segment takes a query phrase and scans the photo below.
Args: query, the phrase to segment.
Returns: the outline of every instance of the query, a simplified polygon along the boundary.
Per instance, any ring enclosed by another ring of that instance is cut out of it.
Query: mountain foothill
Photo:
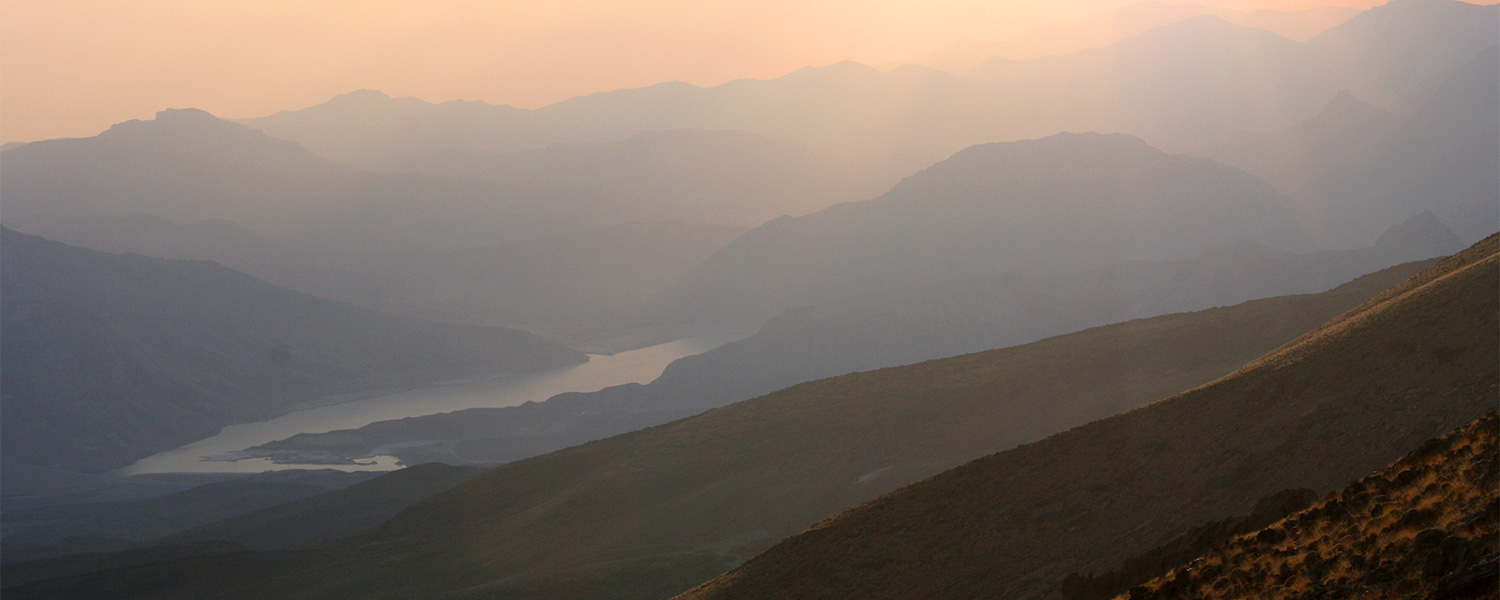
[[[235,120],[177,107],[85,137],[0,147],[0,475],[0,570],[6,598],[370,598],[626,600],[777,598],[1483,598],[1500,585],[1495,447],[1500,366],[1500,7],[1448,0],[1394,0],[1367,10],[1239,11],[1149,2],[995,43],[973,41],[878,69],[849,61],[705,87],[678,82],[589,94],[531,110],[468,100],[436,103],[361,89],[306,108]],[[427,405],[344,429],[317,428],[234,452],[279,472],[123,474],[132,462],[255,423],[338,402],[456,383],[551,376],[610,355],[729,332],[734,339],[622,385],[600,385],[521,404],[443,412]],[[384,474],[330,470],[378,456],[402,467]]]

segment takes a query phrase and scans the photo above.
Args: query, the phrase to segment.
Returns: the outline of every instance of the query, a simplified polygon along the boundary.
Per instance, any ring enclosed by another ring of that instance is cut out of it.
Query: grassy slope
[[[1284,297],[1097,328],[1021,346],[813,382],[669,424],[506,465],[412,507],[382,527],[315,554],[265,554],[165,563],[142,569],[49,584],[50,597],[86,596],[107,582],[151,585],[155,597],[187,597],[211,588],[231,597],[430,597],[459,589],[458,595],[666,597],[723,572],[739,560],[842,509],[966,461],[1128,409],[1221,376],[1413,275],[1421,266],[1407,264],[1322,294]],[[273,580],[256,575],[261,569],[282,574]]]
[[[684,596],[688,598],[805,598],[1042,597],[1057,593],[1063,575],[1074,572],[1105,571],[1204,522],[1249,511],[1255,500],[1279,490],[1303,487],[1326,492],[1390,463],[1415,445],[1493,410],[1500,360],[1497,338],[1497,236],[1493,236],[1226,377],[1155,404],[964,465],[830,519]]]
[[[1120,599],[1297,598],[1339,595],[1366,598],[1468,598],[1495,595],[1497,564],[1500,559],[1500,508],[1500,447],[1497,443],[1497,417],[1492,413],[1451,434],[1424,444],[1395,464],[1329,495],[1322,502],[1261,530],[1238,537],[1207,555],[1133,590]]]

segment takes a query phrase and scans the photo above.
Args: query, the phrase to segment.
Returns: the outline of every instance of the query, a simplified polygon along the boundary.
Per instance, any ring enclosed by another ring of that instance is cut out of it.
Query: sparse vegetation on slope
[[[1215,550],[1118,598],[1125,600],[1240,598],[1291,600],[1307,598],[1494,598],[1500,588],[1500,443],[1500,420],[1492,413],[1449,435],[1427,442],[1395,464],[1331,494],[1321,502],[1265,528],[1242,535]]]

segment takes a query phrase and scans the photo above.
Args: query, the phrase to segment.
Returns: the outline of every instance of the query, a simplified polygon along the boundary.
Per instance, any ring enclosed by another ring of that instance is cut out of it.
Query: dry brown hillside
[[[1249,512],[1257,500],[1281,490],[1307,488],[1323,494],[1390,464],[1421,442],[1454,429],[1494,409],[1500,378],[1500,327],[1496,318],[1500,236],[1493,236],[1224,378],[1151,405],[952,469],[829,519],[683,596],[689,599],[768,598],[1061,598],[1061,581],[1069,573],[1105,572],[1203,523]]]
[[[1445,599],[1500,597],[1500,447],[1495,412],[1458,431],[1425,444],[1395,464],[1330,495],[1321,502],[1259,531],[1243,535],[1198,559],[1127,593],[1118,600],[1184,600],[1222,598],[1260,598],[1270,600],[1291,600],[1304,598]]]

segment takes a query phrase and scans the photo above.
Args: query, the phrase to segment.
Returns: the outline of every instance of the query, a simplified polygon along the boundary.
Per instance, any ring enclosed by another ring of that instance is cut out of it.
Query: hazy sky
[[[341,93],[365,87],[432,100],[470,99],[532,108],[579,94],[677,80],[708,86],[739,77],[771,78],[802,67],[849,59],[873,65],[923,55],[964,39],[1001,40],[1047,22],[1073,20],[1135,0],[493,0],[4,0],[0,5],[0,142],[92,135],[119,121],[150,116],[166,107],[198,107],[225,117],[256,116],[315,104]],[[1206,0],[1215,7],[1292,9],[1319,6],[1369,6],[1384,0]]]

